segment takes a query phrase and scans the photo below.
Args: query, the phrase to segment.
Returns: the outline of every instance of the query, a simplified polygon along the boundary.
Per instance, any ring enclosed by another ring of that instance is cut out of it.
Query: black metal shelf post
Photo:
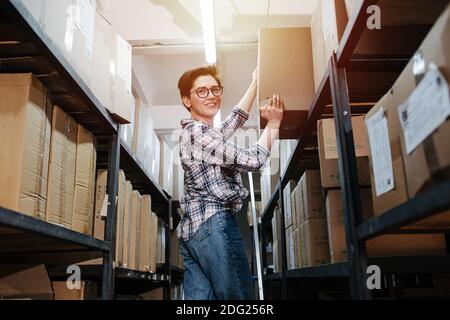
[[[110,244],[110,250],[104,254],[103,265],[102,297],[105,300],[112,300],[114,297],[114,281],[115,277],[114,275],[115,269],[114,260],[115,262],[116,240],[117,221],[116,206],[116,199],[118,191],[118,182],[120,154],[120,143],[119,141],[120,125],[118,135],[113,135],[110,140],[109,155],[108,178],[108,205],[107,214],[108,218],[106,222],[105,234],[105,238]]]
[[[363,221],[360,197],[358,185],[358,175],[353,135],[350,106],[345,68],[337,67],[335,53],[330,60],[331,66],[330,82],[336,131],[336,138],[338,154],[340,180],[343,206],[344,212],[344,222],[347,245],[347,253],[348,265],[350,269],[350,283],[352,299],[370,299],[370,294],[364,280],[364,271],[367,270],[367,261],[365,243],[359,243],[356,231],[356,225]]]
[[[165,300],[171,300],[171,235],[171,231],[173,223],[172,222],[172,218],[173,202],[171,197],[169,197],[167,214],[167,218],[164,223],[164,227],[166,231],[165,234],[165,256],[164,273],[167,277],[168,281],[164,287],[164,296]]]

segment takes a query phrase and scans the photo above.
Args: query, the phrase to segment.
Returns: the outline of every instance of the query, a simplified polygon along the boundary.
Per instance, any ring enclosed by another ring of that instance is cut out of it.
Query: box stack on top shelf
[[[299,128],[293,129],[287,125],[280,129],[302,132],[294,136],[280,136],[299,139],[293,151],[293,155],[281,177],[281,186],[267,195],[262,218],[263,230],[272,222],[273,245],[275,269],[281,275],[268,276],[267,280],[281,279],[284,297],[286,293],[285,277],[339,277],[346,276],[350,278],[352,297],[369,297],[364,292],[364,276],[357,278],[355,267],[364,275],[366,258],[376,262],[389,273],[434,273],[447,264],[448,240],[445,235],[450,230],[448,217],[449,203],[444,196],[449,191],[448,158],[448,146],[444,143],[450,136],[446,127],[450,112],[448,84],[449,47],[448,42],[450,8],[447,1],[378,1],[382,14],[382,28],[377,30],[366,29],[366,9],[373,1],[320,1],[312,18],[312,42],[315,96],[308,103],[309,114],[306,123],[298,117]],[[303,57],[304,53],[288,51],[270,44],[292,32],[292,28],[282,29],[274,28],[272,36],[260,34],[259,56],[260,86],[278,92],[283,89],[266,74],[265,58],[277,56],[279,61],[289,61],[290,56]],[[309,170],[308,158],[309,150],[317,150],[321,173]],[[311,203],[321,209],[319,216],[308,217]],[[297,72],[280,68],[285,80],[296,76]],[[317,181],[304,188],[305,178],[315,175]],[[330,120],[325,111],[331,102],[335,118]],[[353,250],[349,264],[348,247],[358,248],[364,243],[365,250]],[[344,167],[352,161],[351,148],[355,149],[355,167]],[[298,269],[287,272],[281,271],[282,259],[286,259],[288,269]],[[284,212],[275,204],[283,196]],[[284,215],[286,230],[281,230],[280,216]],[[351,124],[353,133],[352,142],[347,136]],[[279,246],[284,235],[286,248]],[[269,238],[263,237],[263,251]],[[392,268],[394,259],[399,268]],[[362,212],[358,218],[360,200]],[[290,207],[286,193],[291,196]],[[317,201],[312,200],[317,190]],[[289,97],[289,93],[283,93],[282,97]],[[341,153],[344,159],[338,160]],[[333,51],[337,52],[333,60]]]

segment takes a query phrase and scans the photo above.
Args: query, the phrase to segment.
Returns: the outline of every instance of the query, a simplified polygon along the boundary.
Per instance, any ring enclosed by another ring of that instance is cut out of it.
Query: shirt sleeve
[[[213,128],[206,125],[197,125],[192,128],[190,142],[190,156],[191,160],[201,163],[203,162],[243,172],[248,171],[258,171],[264,164],[270,155],[270,153],[267,148],[258,143],[255,144],[249,148],[244,148],[236,144],[229,142],[218,132]]]
[[[233,135],[236,130],[242,127],[244,123],[248,120],[249,116],[249,114],[245,111],[241,109],[237,106],[235,106],[232,111],[230,115],[221,123],[220,129],[220,133],[227,139]]]

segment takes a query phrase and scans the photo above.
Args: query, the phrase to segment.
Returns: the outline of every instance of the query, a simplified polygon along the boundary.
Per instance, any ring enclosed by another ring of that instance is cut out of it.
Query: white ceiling
[[[177,85],[178,79],[185,70],[204,65],[202,37],[200,0],[98,0],[98,9],[120,34],[133,45],[133,73],[152,109],[153,122],[156,129],[171,129],[179,126],[179,120],[189,116],[181,105]],[[218,56],[223,82],[225,88],[222,105],[222,119],[226,116],[244,93],[251,79],[251,75],[257,63],[257,34],[260,27],[277,27],[310,26],[310,17],[319,0],[271,0],[269,16],[266,16],[269,0],[215,0],[216,35],[218,46]],[[246,124],[251,127],[257,126],[257,109]]]

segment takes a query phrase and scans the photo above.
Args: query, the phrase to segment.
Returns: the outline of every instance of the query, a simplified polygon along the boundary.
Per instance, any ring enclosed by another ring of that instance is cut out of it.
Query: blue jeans
[[[255,299],[253,282],[246,254],[235,216],[225,211],[216,214],[205,221],[188,241],[180,240],[180,250],[184,263],[185,270],[183,283],[185,298],[187,300],[250,300]]]

